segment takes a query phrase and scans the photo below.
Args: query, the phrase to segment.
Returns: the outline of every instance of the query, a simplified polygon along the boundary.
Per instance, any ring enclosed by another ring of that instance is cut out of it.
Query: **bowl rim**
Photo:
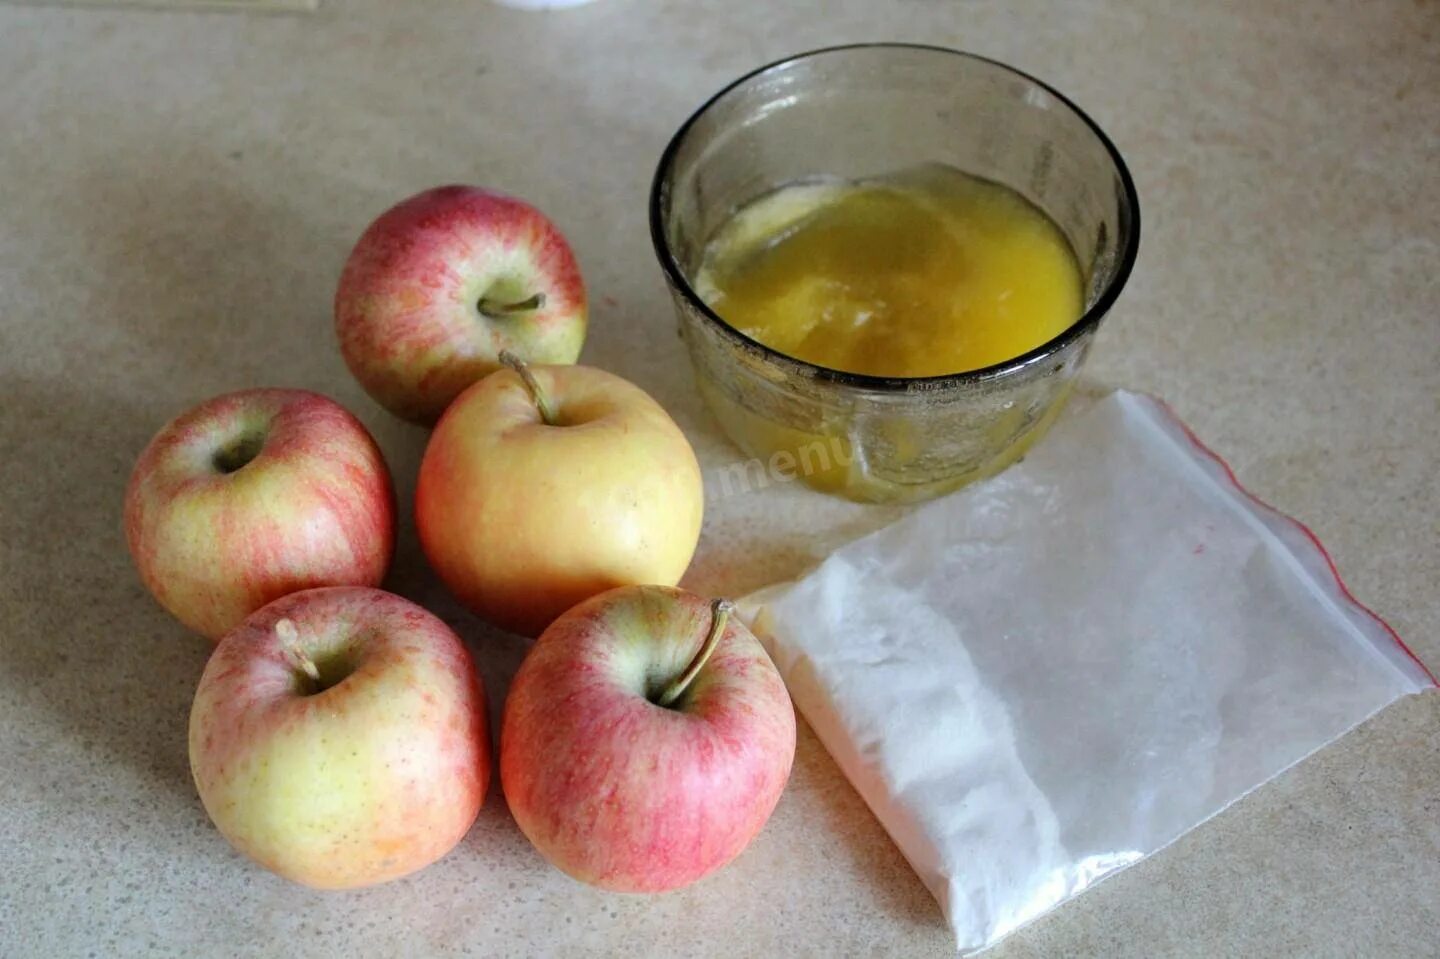
[[[1025,72],[993,58],[941,45],[880,41],[826,46],[787,56],[742,74],[703,102],[675,132],[661,155],[652,180],[649,199],[649,226],[655,254],[671,286],[728,338],[745,348],[764,354],[768,359],[802,377],[884,392],[917,392],[990,381],[1010,375],[1049,358],[1094,330],[1116,301],[1129,278],[1138,254],[1141,226],[1140,204],[1132,175],[1113,141],[1085,111],[1054,87]],[[694,289],[674,255],[665,236],[662,209],[668,177],[682,143],[700,118],[729,93],[759,76],[808,59],[834,53],[877,49],[924,51],[962,57],[996,67],[1042,89],[1075,114],[1096,137],[1108,155],[1120,181],[1130,215],[1128,240],[1115,273],[1094,304],[1056,336],[1019,356],[977,369],[918,377],[879,376],[833,369],[785,354],[741,332],[708,306]]]

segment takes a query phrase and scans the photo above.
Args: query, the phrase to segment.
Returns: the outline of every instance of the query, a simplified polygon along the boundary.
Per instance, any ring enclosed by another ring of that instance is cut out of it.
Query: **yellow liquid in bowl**
[[[697,293],[725,320],[746,335],[786,355],[835,370],[889,377],[925,377],[978,369],[1019,356],[1057,336],[1080,317],[1083,307],[1082,275],[1064,235],[1046,216],[1012,190],[937,164],[870,181],[794,184],[762,197],[737,212],[708,244],[696,282]]]
[[[953,374],[1011,360],[1055,338],[1080,318],[1084,305],[1083,275],[1064,235],[1046,216],[1014,191],[938,163],[871,180],[811,182],[786,186],[745,206],[724,223],[707,246],[694,282],[697,293],[724,319],[747,336],[783,354],[843,372],[906,378]],[[919,394],[887,404],[849,403],[838,385],[828,401],[800,400],[714,366],[698,380],[700,391],[728,434],[754,459],[733,469],[767,470],[772,478],[796,478],[824,491],[858,500],[886,502],[923,500],[997,472],[1019,458],[1049,428],[1071,390],[1068,373],[1049,386],[1027,377],[1028,386],[977,387],[963,407],[940,413]]]

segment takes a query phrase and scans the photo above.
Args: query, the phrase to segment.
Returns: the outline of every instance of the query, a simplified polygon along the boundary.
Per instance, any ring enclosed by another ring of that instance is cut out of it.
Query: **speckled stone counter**
[[[348,376],[332,342],[329,298],[348,247],[368,219],[401,195],[444,181],[477,181],[528,197],[553,215],[573,240],[595,300],[586,361],[628,376],[659,397],[689,434],[709,474],[736,457],[696,398],[646,232],[645,197],[653,164],[670,133],[710,92],[751,66],[807,47],[863,39],[909,39],[959,46],[1005,60],[1055,83],[1091,112],[1126,153],[1143,199],[1144,236],[1135,278],[1101,331],[1090,378],[1164,394],[1256,493],[1314,526],[1351,584],[1433,666],[1440,650],[1440,7],[1426,0],[1060,4],[910,0],[775,4],[753,0],[607,0],[569,11],[525,14],[476,0],[331,0],[311,16],[0,6],[0,708],[0,953],[6,956],[705,955],[952,955],[939,911],[860,800],[803,725],[792,781],[767,829],[734,865],[690,889],[657,899],[618,897],[577,885],[546,865],[516,830],[498,789],[457,851],[417,877],[360,893],[318,894],[289,885],[240,859],[208,823],[188,776],[184,732],[190,697],[209,649],[149,600],[127,560],[118,515],[132,459],[164,420],[210,394],[260,383],[318,388],[356,410],[384,447],[406,507],[391,588],[436,610],[471,643],[496,704],[525,647],[461,612],[423,566],[407,507],[426,433],[385,415]],[[993,955],[1387,955],[1440,953],[1440,695],[1409,698],[1162,852],[1007,940]],[[689,587],[732,595],[802,570],[829,547],[894,515],[782,486],[713,500]]]

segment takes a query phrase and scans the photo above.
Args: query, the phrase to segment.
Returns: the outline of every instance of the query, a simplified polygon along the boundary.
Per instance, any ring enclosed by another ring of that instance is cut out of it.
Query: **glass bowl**
[[[652,239],[673,296],[700,392],[730,438],[752,459],[721,471],[722,495],[789,477],[859,501],[899,502],[927,499],[998,471],[1018,459],[1054,420],[1070,391],[1100,321],[1114,302],[1133,267],[1139,238],[1139,204],[1133,182],[1117,149],[1095,123],[1063,95],[1035,79],[995,61],[945,48],[889,43],[834,47],[806,53],[760,68],[720,91],[681,126],[660,158],[649,201]],[[1084,275],[1085,310],[1067,330],[1024,355],[981,369],[916,379],[869,376],[829,369],[784,355],[740,333],[704,303],[692,288],[707,242],[737,209],[780,186],[820,178],[866,179],[938,161],[1014,189],[1046,214],[1065,233]]]

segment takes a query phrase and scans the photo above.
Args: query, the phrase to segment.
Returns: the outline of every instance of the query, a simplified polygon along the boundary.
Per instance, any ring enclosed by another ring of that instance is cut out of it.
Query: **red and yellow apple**
[[[587,300],[579,268],[563,234],[539,211],[521,200],[471,186],[448,186],[422,192],[385,212],[362,234],[343,271],[335,301],[335,325],[343,357],[355,377],[378,403],[405,419],[431,424],[464,389],[500,367],[499,353],[505,349],[532,363],[575,363],[583,346],[587,323]]]
[[[348,888],[388,881],[424,867],[448,853],[470,828],[482,804],[491,769],[483,690],[465,646],[442,621],[409,601],[377,589],[337,587],[297,592],[267,605],[226,636],[210,658],[195,697],[189,724],[189,753],[194,780],[207,813],[236,849],[281,876],[316,888]]]
[[[421,544],[433,568],[456,596],[481,616],[508,630],[533,637],[574,604],[613,587],[646,583],[674,585],[686,570],[699,538],[703,511],[703,484],[694,452],[676,424],[648,394],[618,376],[583,366],[527,366],[506,354],[519,370],[504,369],[474,385],[454,402],[432,433],[420,469],[414,506]]]
[[[124,519],[129,548],[144,583],[159,602],[188,627],[215,640],[261,606],[287,593],[322,585],[379,585],[388,570],[394,546],[395,509],[392,485],[382,455],[365,427],[340,405],[322,395],[295,389],[252,389],[215,397],[179,417],[158,432],[137,461],[125,496]]]
[[[500,770],[504,793],[519,827],[546,859],[574,878],[615,891],[656,892],[682,887],[725,865],[742,851],[767,821],[786,783],[793,760],[796,730],[793,709],[780,675],[757,640],[743,624],[728,615],[728,607],[671,587],[641,586],[608,591],[567,612],[545,631],[519,668],[505,703],[500,740]]]

